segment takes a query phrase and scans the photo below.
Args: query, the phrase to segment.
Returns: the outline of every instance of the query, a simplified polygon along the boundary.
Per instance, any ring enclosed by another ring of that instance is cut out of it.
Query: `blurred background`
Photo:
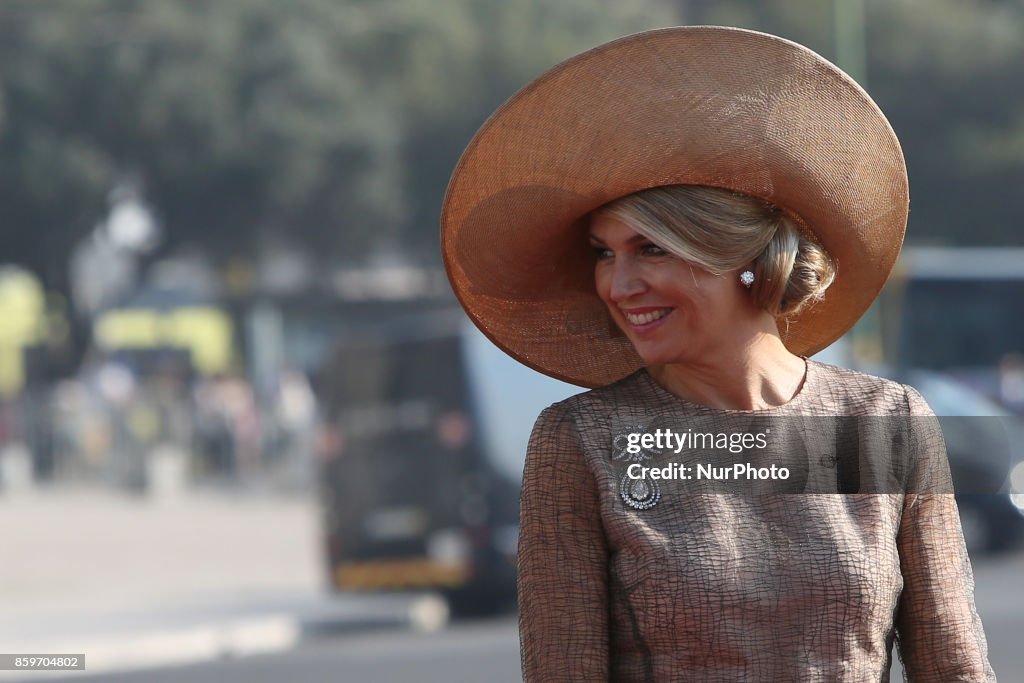
[[[820,359],[912,382],[942,416],[979,416],[1013,446],[1024,405],[1024,230],[1017,199],[1024,177],[1024,8],[1022,0],[633,0],[223,0],[217,3],[180,0],[0,0],[0,636],[0,652],[86,653],[87,670],[73,675],[0,672],[0,678],[129,681],[519,681],[513,586],[519,481],[528,433],[540,409],[579,390],[544,378],[509,360],[469,326],[454,302],[439,262],[438,216],[448,176],[473,133],[502,101],[553,64],[601,42],[639,30],[679,24],[720,24],[765,30],[802,43],[841,65],[867,89],[890,119],[907,155],[912,199],[906,251],[888,288],[858,328],[821,354]],[[1024,680],[1021,514],[1024,472],[1013,452],[995,466],[993,493],[960,496],[962,523],[975,565],[978,600],[1000,681]],[[982,440],[950,441],[952,467],[970,477]]]

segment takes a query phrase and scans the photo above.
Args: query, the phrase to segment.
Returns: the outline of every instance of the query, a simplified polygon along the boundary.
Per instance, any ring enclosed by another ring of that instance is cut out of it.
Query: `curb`
[[[435,630],[447,624],[447,606],[437,596],[418,596],[363,605],[361,612],[357,605],[323,603],[306,605],[293,611],[281,610],[241,617],[213,618],[175,627],[152,627],[126,632],[104,634],[67,634],[56,637],[34,638],[4,642],[0,647],[5,653],[42,654],[85,654],[85,671],[0,671],[0,681],[35,681],[41,678],[66,677],[85,678],[106,674],[170,667],[288,651],[305,640],[378,630],[409,628],[420,630]]]

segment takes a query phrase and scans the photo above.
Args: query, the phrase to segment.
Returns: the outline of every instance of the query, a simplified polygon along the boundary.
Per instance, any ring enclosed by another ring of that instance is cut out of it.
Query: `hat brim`
[[[609,201],[649,187],[678,184],[723,187],[769,200],[792,214],[814,235],[837,264],[837,278],[823,300],[779,324],[784,343],[793,353],[809,356],[834,342],[856,322],[875,299],[892,270],[904,239],[909,201],[906,168],[898,140],[879,108],[852,79],[819,55],[796,43],[758,32],[724,27],[675,27],[628,36],[573,57],[522,88],[489,118],[466,148],[449,182],[441,218],[441,241],[446,270],[457,298],[484,334],[514,358],[543,373],[585,387],[603,386],[626,376],[643,364],[626,338],[616,329],[594,289],[593,264],[585,239],[585,216]]]

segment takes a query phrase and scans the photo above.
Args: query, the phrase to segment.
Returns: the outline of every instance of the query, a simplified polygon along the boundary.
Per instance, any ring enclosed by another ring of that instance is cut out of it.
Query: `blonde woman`
[[[547,408],[535,424],[524,471],[519,554],[520,630],[526,681],[888,681],[894,642],[913,681],[994,681],[940,438],[927,421],[932,412],[913,388],[806,359],[838,338],[861,316],[884,284],[902,244],[907,215],[907,179],[902,153],[888,122],[868,96],[841,71],[804,47],[763,33],[715,27],[684,27],[629,36],[570,59],[528,85],[494,114],[469,145],[453,175],[442,216],[442,247],[453,288],[471,318],[505,351],[541,372],[593,389]],[[748,461],[706,470],[734,477],[740,464],[759,474],[735,482],[697,482],[693,453],[727,463],[738,443]],[[685,437],[723,437],[693,452],[671,448]],[[887,419],[886,426],[835,426],[838,418]],[[880,466],[872,458],[897,452],[905,460]],[[847,487],[852,455],[858,479]],[[812,428],[791,429],[798,417]]]

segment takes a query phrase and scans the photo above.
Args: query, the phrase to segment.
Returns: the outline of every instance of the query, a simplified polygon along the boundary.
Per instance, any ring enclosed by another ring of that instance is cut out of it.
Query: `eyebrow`
[[[649,238],[641,234],[637,233],[632,237],[626,240],[625,244],[630,245],[637,243],[646,241],[649,242]],[[594,235],[588,233],[589,240],[602,245],[606,244],[603,241]]]

